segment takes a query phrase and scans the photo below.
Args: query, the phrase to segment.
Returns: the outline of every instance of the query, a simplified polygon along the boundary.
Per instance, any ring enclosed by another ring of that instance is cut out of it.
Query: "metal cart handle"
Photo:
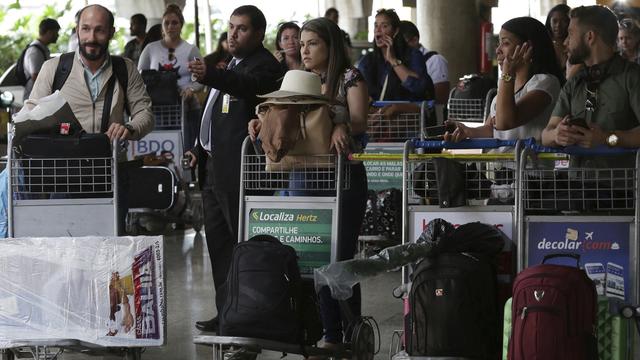
[[[496,148],[507,146],[515,147],[518,140],[505,140],[490,138],[479,138],[475,139],[468,139],[458,142],[453,142],[433,140],[424,141],[414,140],[413,144],[415,148],[436,148],[459,149],[473,149]],[[529,139],[521,140],[525,146],[532,146],[535,141],[531,138]]]
[[[426,103],[427,107],[431,108],[436,105],[435,104],[435,100],[429,100],[425,101],[375,101],[371,103],[371,106],[376,107],[382,107],[391,105],[396,104],[410,104],[421,105],[423,102]]]
[[[616,155],[632,153],[636,153],[638,149],[634,148],[612,148],[605,145],[600,145],[593,148],[586,148],[575,145],[568,146],[561,148],[541,146],[543,145],[532,144],[531,148],[532,150],[539,153],[562,153],[572,155]]]
[[[571,253],[557,253],[553,254],[550,254],[543,257],[542,264],[543,264],[548,260],[555,258],[563,257],[566,258],[572,258],[577,261],[576,262],[576,267],[579,268],[580,266],[580,256],[579,254]]]

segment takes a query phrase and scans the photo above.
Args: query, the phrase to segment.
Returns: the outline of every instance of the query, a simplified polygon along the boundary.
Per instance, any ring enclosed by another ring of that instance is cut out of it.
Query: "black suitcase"
[[[127,170],[128,184],[128,190],[127,195],[129,208],[141,208],[159,210],[168,210],[173,206],[177,190],[177,183],[175,174],[169,168],[161,166],[145,166],[137,168],[130,168]]]
[[[21,160],[13,164],[20,175],[21,186],[19,191],[29,193],[63,193],[67,196],[92,197],[99,193],[99,197],[107,196],[112,190],[112,153],[110,139],[104,134],[93,134],[83,133],[78,136],[53,135],[45,134],[33,134],[25,137],[16,149],[16,157]]]
[[[93,134],[83,133],[78,136],[62,135],[36,134],[29,135],[24,138],[21,143],[18,150],[21,157],[26,158],[110,158],[112,154],[111,143],[107,135],[100,133]]]

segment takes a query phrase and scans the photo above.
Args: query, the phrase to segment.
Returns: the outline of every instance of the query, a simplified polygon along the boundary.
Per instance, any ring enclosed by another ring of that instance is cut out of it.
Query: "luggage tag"
[[[222,102],[222,108],[221,112],[224,114],[228,114],[229,113],[230,99],[230,95],[228,94],[224,94]]]

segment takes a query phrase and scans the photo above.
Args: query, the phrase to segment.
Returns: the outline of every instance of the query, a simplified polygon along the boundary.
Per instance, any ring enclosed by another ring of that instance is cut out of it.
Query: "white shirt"
[[[539,113],[536,117],[525,124],[513,129],[501,131],[494,129],[494,138],[509,140],[535,138],[537,142],[540,142],[542,130],[545,128],[550,118],[561,88],[559,80],[555,76],[547,74],[535,74],[514,96],[516,105],[520,99],[530,92],[536,90],[542,91],[548,94],[551,100],[544,110]],[[490,113],[489,117],[495,117],[497,105],[497,95],[491,103]],[[506,152],[513,149],[508,148],[502,148],[500,152]]]
[[[449,81],[448,74],[448,62],[442,55],[438,54],[434,54],[426,61],[427,73],[431,78],[434,84],[436,84]],[[426,54],[431,51],[423,46],[420,46],[419,50],[423,55],[427,55]]]
[[[149,69],[158,70],[162,68],[166,70],[176,70],[178,74],[177,86],[181,89],[191,88],[198,91],[204,87],[199,83],[191,81],[191,74],[188,69],[187,63],[194,58],[201,56],[197,47],[182,40],[179,45],[175,48],[171,60],[169,57],[169,50],[163,44],[161,39],[150,43],[145,47],[140,56],[138,64],[138,68],[140,71]]]

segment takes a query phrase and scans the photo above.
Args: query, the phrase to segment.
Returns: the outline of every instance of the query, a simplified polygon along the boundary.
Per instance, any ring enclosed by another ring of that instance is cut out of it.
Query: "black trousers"
[[[214,285],[216,292],[216,306],[219,314],[221,312],[224,301],[224,295],[221,288],[226,280],[232,259],[233,249],[238,240],[238,232],[239,190],[233,191],[217,191],[213,183],[213,176],[208,175],[213,173],[213,162],[211,158],[207,158],[204,180],[202,192],[204,211],[204,222],[207,245],[211,262]]]
[[[367,180],[365,166],[361,163],[350,164],[350,189],[344,191],[340,211],[342,222],[338,240],[339,261],[352,259],[357,249],[357,242],[365,211],[367,199]],[[332,298],[328,286],[323,286],[319,293],[320,313],[323,324],[325,341],[332,343],[341,343],[346,336],[349,341],[350,333],[349,322],[354,319],[348,319],[342,310],[338,301]],[[361,315],[361,294],[360,285],[353,286],[353,296],[346,300],[350,315],[357,318]]]

